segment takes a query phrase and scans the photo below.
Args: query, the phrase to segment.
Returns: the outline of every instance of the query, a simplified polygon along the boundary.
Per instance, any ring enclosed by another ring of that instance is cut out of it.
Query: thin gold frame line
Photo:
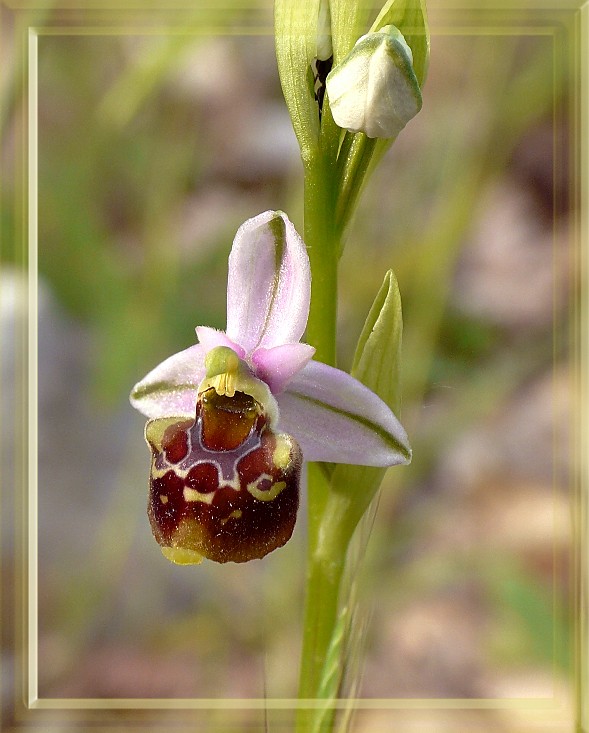
[[[578,614],[575,644],[579,660],[575,672],[578,690],[577,713],[579,730],[589,730],[589,701],[583,692],[589,685],[589,508],[589,378],[585,370],[589,362],[589,146],[588,135],[589,129],[589,3],[585,2],[579,10],[578,22],[579,42],[579,95],[577,145],[579,160],[578,182],[580,203],[577,230],[580,251],[579,260],[581,296],[579,324],[581,328],[579,356],[580,362],[580,399],[579,474],[578,508],[579,512],[578,565],[578,576],[574,579],[578,585],[578,603],[574,611]]]
[[[29,706],[38,698],[38,502],[38,433],[38,280],[38,183],[37,179],[38,163],[38,52],[37,34],[34,29],[29,28],[28,37],[28,243],[28,282],[29,294],[28,333],[28,457],[27,532],[28,603],[27,616],[27,698]]]
[[[117,709],[134,710],[163,710],[230,709],[234,710],[257,709],[344,709],[352,705],[357,709],[372,710],[509,710],[524,710],[544,716],[547,711],[557,713],[565,711],[570,708],[552,698],[474,699],[444,699],[427,698],[421,699],[407,699],[349,698],[330,701],[319,699],[275,698],[233,698],[193,699],[189,698],[161,699],[123,698],[119,699],[81,698],[75,699],[45,698],[36,701],[32,707],[36,709],[85,710]]]
[[[326,704],[320,700],[276,699],[148,700],[109,700],[91,699],[67,700],[38,698],[38,658],[36,654],[38,643],[38,605],[31,602],[38,599],[38,539],[37,535],[38,515],[37,491],[38,487],[37,446],[37,392],[38,356],[37,345],[38,225],[37,214],[38,190],[36,177],[38,160],[38,35],[111,35],[108,28],[63,28],[64,33],[48,32],[44,29],[29,29],[28,111],[29,127],[28,133],[29,265],[29,327],[28,332],[29,362],[28,367],[29,401],[28,413],[29,421],[28,566],[29,571],[28,588],[29,593],[28,624],[28,701],[31,708],[44,709],[112,709],[117,707],[142,709],[175,708],[180,703],[191,709],[204,707],[238,709],[264,707],[271,709],[293,708],[299,706],[320,708]],[[552,698],[510,699],[428,699],[418,700],[361,698],[337,701],[336,708],[353,704],[359,709],[550,709],[555,710],[564,709]],[[449,28],[436,29],[435,35],[524,35],[553,35],[550,28],[529,26],[525,28]],[[173,32],[170,28],[161,29],[143,28],[138,31],[118,31],[117,35],[156,35]],[[225,35],[255,35],[254,28],[237,31],[224,31]],[[207,33],[200,28],[198,34]],[[266,28],[263,35],[270,35]]]
[[[482,9],[480,0],[437,0],[434,11],[454,12],[458,11],[469,12],[499,12],[508,10],[516,12],[535,11],[544,11],[575,12],[581,8],[582,3],[577,0],[560,0],[560,6],[556,8],[553,0],[522,0],[515,6],[507,0],[489,0]],[[75,10],[81,10],[89,12],[102,11],[112,11],[122,13],[131,13],[138,10],[147,10],[155,12],[189,12],[194,10],[194,5],[189,2],[180,2],[175,5],[163,2],[160,6],[152,6],[146,9],[140,0],[132,0],[123,8],[118,8],[104,3],[99,0],[88,1],[79,5],[73,0],[69,2],[54,3],[54,9],[66,11]],[[10,10],[17,11],[37,9],[38,4],[32,0],[1,0],[3,4]],[[251,0],[244,0],[244,2],[233,2],[225,3],[225,10],[241,9],[245,7],[252,9]],[[374,2],[364,3],[374,9],[378,9]],[[254,5],[253,9],[258,10],[264,7]]]
[[[234,29],[225,27],[199,26],[192,27],[156,26],[138,26],[131,28],[122,28],[118,26],[57,26],[42,28],[36,28],[34,32],[38,36],[159,36],[164,35],[187,36],[211,35],[220,36],[273,36],[273,30],[265,26]],[[525,35],[534,36],[554,36],[554,27],[544,25],[528,25],[504,27],[497,25],[471,27],[466,26],[440,26],[431,32],[432,37],[441,36],[521,36]]]

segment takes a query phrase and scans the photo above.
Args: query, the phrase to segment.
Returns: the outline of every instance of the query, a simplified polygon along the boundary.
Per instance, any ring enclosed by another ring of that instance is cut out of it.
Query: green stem
[[[330,547],[322,546],[321,540],[325,540],[325,534],[322,530],[322,519],[324,512],[315,512],[309,516],[309,552],[307,574],[307,590],[305,614],[305,622],[299,694],[301,698],[311,698],[316,696],[320,686],[324,660],[331,640],[331,633],[337,620],[339,589],[345,561],[345,547],[339,546],[338,538],[330,538]],[[310,464],[308,474],[309,483],[316,489],[315,508],[324,507],[326,491],[325,477],[320,473],[320,467],[315,464]],[[322,487],[324,491],[316,491]]]
[[[337,540],[324,544],[324,529],[325,507],[330,495],[329,477],[319,464],[310,464],[308,471],[308,547],[306,581],[306,593],[299,692],[299,699],[318,698],[322,679],[323,667],[337,620],[339,592],[346,556],[345,547],[338,546]],[[333,156],[321,151],[315,158],[306,165],[304,198],[305,210],[305,237],[312,271],[312,294],[306,339],[316,350],[315,359],[335,366],[336,356],[337,270],[339,243],[335,235],[335,212],[336,186],[334,182],[334,166],[329,164]],[[316,711],[300,709],[297,716],[296,733],[309,733],[316,725]]]
[[[363,133],[357,133],[350,142],[346,135],[338,161],[338,169],[340,173],[340,185],[336,213],[336,224],[335,228],[336,238],[340,240],[354,210],[373,156],[377,142],[376,139],[369,138]]]
[[[320,361],[335,366],[336,355],[337,280],[338,251],[339,247],[335,235],[335,193],[332,181],[332,173],[324,156],[319,154],[307,166],[305,174],[304,204],[305,208],[304,221],[305,240],[311,265],[312,281],[312,296],[306,334],[306,340],[316,348],[315,358]]]
[[[344,141],[344,158],[339,167],[336,161],[340,135],[339,128],[332,124],[327,109],[322,128],[322,144],[313,159],[306,162],[304,199],[305,211],[305,239],[311,264],[312,294],[306,339],[316,350],[315,359],[334,366],[336,361],[337,269],[340,252],[340,234],[351,213],[374,150],[374,141],[358,135],[348,147],[349,138]],[[305,611],[299,689],[299,700],[325,697],[328,701],[337,696],[339,684],[336,678],[327,684],[325,665],[338,623],[341,586],[345,568],[347,551],[355,524],[349,513],[349,501],[334,492],[330,484],[330,474],[319,464],[310,464],[308,472],[308,544]],[[300,709],[296,721],[296,733],[322,733],[331,729],[334,716],[323,711]]]
[[[339,614],[340,589],[345,566],[348,543],[351,535],[340,521],[339,513],[334,505],[335,494],[329,492],[329,480],[319,464],[310,464],[308,471],[309,503],[309,524],[305,611],[299,690],[299,700],[313,699],[324,695],[330,699],[333,692],[322,690],[325,666]],[[329,725],[330,716],[318,715],[319,711],[302,709],[298,711],[296,733],[317,733]]]

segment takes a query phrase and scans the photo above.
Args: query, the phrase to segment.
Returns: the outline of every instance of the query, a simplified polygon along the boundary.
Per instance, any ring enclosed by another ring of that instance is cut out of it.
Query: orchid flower
[[[405,431],[387,405],[367,387],[343,371],[313,360],[314,347],[300,342],[308,319],[311,285],[310,265],[304,243],[285,213],[270,210],[245,222],[238,230],[229,259],[226,332],[200,325],[196,330],[198,343],[166,359],[132,389],[131,404],[149,418],[145,433],[152,455],[148,512],[153,532],[166,558],[179,564],[195,564],[205,557],[220,562],[240,562],[261,557],[285,543],[292,535],[297,511],[302,460],[385,466],[409,462],[411,453]]]

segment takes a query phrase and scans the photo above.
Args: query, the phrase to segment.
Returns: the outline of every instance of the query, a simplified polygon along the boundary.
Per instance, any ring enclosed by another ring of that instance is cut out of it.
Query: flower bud
[[[394,138],[419,111],[422,105],[421,91],[413,67],[412,53],[402,34],[396,27],[390,25],[361,37],[346,58],[331,71],[326,80],[326,89],[333,118],[339,126],[352,132],[363,132],[370,138]]]

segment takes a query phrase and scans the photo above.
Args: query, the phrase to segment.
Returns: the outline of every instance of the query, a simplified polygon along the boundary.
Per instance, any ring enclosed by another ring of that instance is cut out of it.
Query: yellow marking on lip
[[[163,447],[162,442],[167,429],[173,425],[180,424],[185,428],[191,425],[191,421],[185,417],[179,416],[173,416],[171,417],[159,418],[153,419],[148,421],[145,427],[145,438],[149,445],[159,453],[163,452]]]
[[[155,464],[155,458],[152,462],[151,471],[151,475],[154,479],[163,477],[170,471],[174,473],[178,478],[183,479],[186,477],[190,469],[191,468],[182,469],[178,466],[170,467],[167,463],[160,469],[157,468]]]
[[[258,485],[264,480],[271,480],[272,477],[266,474],[261,474],[255,481],[248,483],[247,490],[257,499],[261,501],[270,501],[276,498],[286,487],[286,482],[282,481],[277,482],[271,485],[270,489],[266,490],[259,490]]]
[[[176,547],[166,547],[162,546],[161,550],[164,557],[175,564],[182,565],[200,564],[204,560],[203,556],[194,550]]]
[[[272,460],[275,467],[283,470],[287,468],[290,462],[291,446],[291,442],[288,437],[281,435],[276,435],[276,446],[272,456]]]
[[[160,501],[164,504],[168,503],[168,499],[169,500],[167,495],[164,495],[160,494],[159,497]]]
[[[204,503],[211,504],[214,496],[214,492],[202,493],[196,490],[186,486],[183,490],[183,496],[185,501],[188,502],[200,501]]]
[[[237,509],[232,512],[226,517],[220,520],[220,525],[224,525],[231,519],[237,519],[241,518],[242,514],[241,510]]]
[[[152,479],[164,477],[168,472],[172,471],[179,479],[185,479],[193,466],[188,466],[185,470],[176,466],[172,469],[167,465],[162,469],[158,469],[155,465],[155,461],[152,461],[151,474]],[[236,471],[232,479],[225,479],[219,475],[219,488],[229,487],[238,492],[241,488],[239,476]],[[187,488],[189,492],[195,492],[202,497],[209,496],[211,494],[203,494],[193,489]],[[218,463],[213,460],[205,461],[212,464],[219,470]],[[192,499],[187,499],[185,495],[185,501],[190,501],[199,500],[198,498]],[[213,499],[206,499],[202,498],[201,500],[210,503]]]

